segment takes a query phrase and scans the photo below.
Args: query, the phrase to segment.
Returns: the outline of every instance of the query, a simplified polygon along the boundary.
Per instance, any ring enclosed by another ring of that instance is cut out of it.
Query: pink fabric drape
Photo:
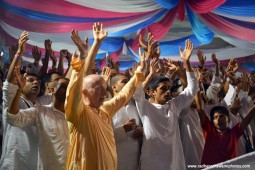
[[[217,8],[222,5],[222,4],[226,2],[226,0],[187,0],[186,2],[187,4],[193,12],[198,13],[207,13]]]
[[[172,9],[164,16],[164,18],[160,19],[162,20],[157,23],[155,23],[151,24],[148,28],[148,31],[154,36],[154,40],[159,40],[166,35],[172,25],[173,22],[177,13],[177,9],[179,8],[176,7]]]
[[[211,13],[206,13],[208,14],[200,14],[200,17],[205,23],[210,25],[216,29],[218,29],[227,34],[237,38],[252,42],[255,42],[255,31],[252,29],[246,28],[232,23],[223,19],[215,14]]]
[[[128,47],[129,45],[130,47],[133,51],[135,51],[139,49],[138,43],[139,45],[139,37],[141,34],[143,38],[144,37],[146,33],[146,28],[143,28],[140,32],[136,37],[132,43],[133,44],[128,44],[127,42]]]
[[[135,16],[143,14],[147,14],[154,11],[147,12],[135,13],[122,13],[106,11],[94,9],[74,4],[67,2],[63,0],[21,0],[4,0],[10,4],[26,9],[43,12],[51,14],[54,14],[68,16],[86,17],[95,18],[119,18],[126,17]]]
[[[185,7],[184,0],[179,0],[178,9],[178,19],[179,21],[183,21],[185,17]]]
[[[35,32],[54,33],[59,33],[70,32],[73,28],[79,31],[84,30],[91,30],[92,26],[93,23],[89,22],[85,23],[70,23],[66,22],[62,23],[52,22],[48,22],[26,18],[19,15],[17,15],[6,10],[0,7],[1,13],[4,15],[0,15],[0,19],[4,21],[6,23],[14,27],[25,30]],[[107,21],[104,22],[104,26],[110,26],[127,22],[137,19],[143,16],[137,16],[133,17],[127,18],[117,20]],[[29,24],[24,24],[24,23],[28,23]],[[37,26],[40,25],[40,27]]]

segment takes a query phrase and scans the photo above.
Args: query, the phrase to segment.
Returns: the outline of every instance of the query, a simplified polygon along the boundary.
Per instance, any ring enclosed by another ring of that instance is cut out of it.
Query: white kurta
[[[187,108],[183,110],[182,111],[179,118],[180,133],[182,142],[182,143],[185,161],[186,165],[198,165],[201,163],[204,147],[205,141],[201,125],[200,119],[198,113],[196,109],[188,108]]]
[[[25,109],[20,109],[18,113],[15,115],[8,113],[6,115],[7,120],[11,125],[22,128],[29,125],[32,125],[36,127],[39,138],[39,151],[42,165],[42,169],[47,170],[64,170],[66,162],[68,146],[69,138],[69,134],[67,122],[65,118],[65,113],[58,110],[51,104],[51,105],[42,106]]]
[[[38,149],[38,136],[36,130],[34,126],[29,126],[22,128],[14,127],[7,123],[3,113],[3,145],[2,150],[3,148],[0,164],[0,169],[9,170],[33,170],[37,169],[39,156]],[[18,86],[12,84],[5,81],[3,85],[3,111],[5,111],[7,106],[10,104],[11,100],[15,94]],[[43,96],[38,98],[37,98],[34,106],[37,106],[49,104],[52,102],[52,96]],[[24,100],[21,98],[19,106],[20,109],[24,109],[28,108],[28,107]],[[32,102],[26,101],[31,106],[33,106]]]
[[[122,108],[116,113],[112,119],[114,132],[117,154],[117,169],[120,170],[137,170],[138,168],[139,161],[140,155],[140,143],[139,141],[132,138],[132,130],[129,136],[127,134],[122,126],[129,120],[131,119],[135,119],[137,125],[138,124],[139,126],[140,122],[138,112],[134,102],[134,100],[130,100],[127,105]]]
[[[169,169],[180,170],[186,169],[182,146],[180,136],[178,120],[178,117],[182,109],[186,107],[193,99],[198,90],[198,84],[194,73],[187,72],[187,76],[188,86],[175,98],[163,105],[157,104],[153,104],[146,100],[141,86],[135,93],[134,98],[136,102],[138,107],[138,111],[143,124],[144,130],[143,145],[141,153],[141,170],[165,170]]]

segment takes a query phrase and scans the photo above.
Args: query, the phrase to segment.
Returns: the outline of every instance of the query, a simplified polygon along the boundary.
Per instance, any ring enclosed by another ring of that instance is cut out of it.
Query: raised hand
[[[214,52],[211,57],[212,61],[216,64],[219,64],[219,62],[217,58],[216,59],[216,54]]]
[[[60,52],[60,56],[63,60],[68,54],[68,51],[66,49],[62,49]]]
[[[185,41],[185,48],[183,52],[181,47],[179,48],[180,54],[181,59],[184,61],[189,61],[190,58],[193,51],[193,49],[194,47],[192,42],[188,39],[188,40]]]
[[[138,63],[135,63],[131,66],[133,67],[128,70],[130,76],[132,77],[134,74],[134,73],[138,66]]]
[[[22,33],[19,38],[18,45],[18,47],[17,54],[22,55],[23,55],[24,51],[25,53],[26,43],[29,38],[29,33],[25,31],[23,32]]]
[[[140,64],[142,72],[143,71],[146,69],[146,62],[149,60],[146,60],[146,57],[144,53],[143,54],[141,48],[139,48]]]
[[[40,61],[42,52],[38,50],[38,47],[36,46],[35,45],[32,49],[32,54],[35,61]]]
[[[147,43],[146,43],[141,35],[139,37],[139,46],[143,49],[145,53],[146,59],[152,58],[153,56],[154,55],[158,55],[159,57],[160,52],[159,48],[158,51],[155,49],[157,49],[157,46],[159,46],[159,44],[158,42],[155,46],[155,42],[157,41],[153,40],[153,35],[150,33],[148,33],[148,39],[147,37],[148,44],[147,46]],[[158,54],[155,54],[156,50],[158,52],[156,53]]]
[[[168,71],[173,72],[171,71],[176,71],[178,67],[173,60],[168,59],[167,61],[165,58],[164,63],[164,64],[168,69]]]
[[[23,89],[23,88],[26,84],[26,74],[22,75],[21,76],[20,69],[22,67],[18,66],[15,66],[14,72],[15,78],[19,88],[22,89]]]
[[[111,69],[108,67],[104,67],[102,71],[102,75],[101,75],[104,79],[107,84],[111,76]]]
[[[203,67],[206,60],[206,56],[204,56],[203,52],[199,49],[198,48],[197,54],[200,64],[201,67]]]
[[[50,45],[52,45],[52,41],[48,39],[44,41],[44,44],[46,52],[48,52],[48,54],[51,54],[52,50],[52,46]]]
[[[54,56],[54,51],[52,51],[50,57],[52,61],[52,62],[56,64],[57,63],[57,59],[55,55]]]
[[[75,44],[78,48],[78,49],[80,52],[80,59],[82,59],[86,58],[86,54],[87,56],[89,46],[88,45],[88,37],[86,37],[84,43],[81,39],[78,33],[79,32],[73,29],[71,33],[71,38]]]
[[[95,42],[96,41],[100,41],[100,42],[104,40],[105,39],[106,39],[108,32],[104,30],[103,25],[104,24],[97,22],[99,23],[94,23],[93,28],[93,33]]]
[[[159,62],[158,58],[153,58],[150,62],[150,71],[149,71],[151,75],[155,75],[160,73],[160,69],[158,63],[159,65]]]

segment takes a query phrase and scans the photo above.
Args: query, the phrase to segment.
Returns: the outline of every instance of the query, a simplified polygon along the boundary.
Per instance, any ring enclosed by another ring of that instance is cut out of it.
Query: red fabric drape
[[[217,8],[226,2],[226,0],[187,0],[186,2],[187,4],[193,12],[198,13],[207,13]]]
[[[159,22],[151,24],[148,28],[148,31],[151,32],[154,37],[154,40],[159,40],[166,35],[172,25],[173,22],[177,13],[177,9],[179,8],[176,7],[172,9],[165,15],[166,16],[159,21]]]
[[[211,13],[206,13],[208,14],[200,14],[201,19],[206,23],[210,25],[215,28],[220,30],[226,34],[233,36],[237,38],[252,42],[255,42],[255,31],[252,29],[246,28],[232,23],[220,17],[215,14]]]

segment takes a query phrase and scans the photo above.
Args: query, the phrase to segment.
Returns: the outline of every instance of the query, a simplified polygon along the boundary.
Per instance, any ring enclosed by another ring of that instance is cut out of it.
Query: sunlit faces
[[[166,103],[166,102],[170,100],[171,97],[170,92],[171,86],[169,81],[164,81],[160,83],[159,82],[158,88],[157,86],[156,90],[151,90],[150,95],[154,101],[154,103],[158,104],[162,104],[162,105]]]
[[[26,84],[23,89],[23,93],[26,95],[27,94],[32,94],[37,96],[39,94],[40,90],[40,82],[36,76],[28,75],[27,74],[26,80]]]
[[[52,73],[50,80],[50,82],[48,84],[48,88],[51,93],[52,91],[52,87],[53,89],[56,85],[58,81],[61,77],[62,76],[56,73]]]
[[[98,109],[103,103],[106,97],[107,93],[107,86],[105,81],[101,76],[97,75],[92,78],[92,77],[86,81],[83,82],[88,84],[84,85],[85,89],[84,87],[83,93],[86,98],[88,98],[88,102],[87,104],[91,105],[93,107]]]
[[[229,120],[228,116],[227,116],[223,113],[215,112],[213,116],[213,123],[216,128],[222,131],[225,131],[227,127]]]
[[[119,75],[121,74],[117,75],[117,79],[118,79],[116,83],[113,85],[112,86],[113,90],[115,93],[119,93],[129,80],[127,76],[123,75]]]

